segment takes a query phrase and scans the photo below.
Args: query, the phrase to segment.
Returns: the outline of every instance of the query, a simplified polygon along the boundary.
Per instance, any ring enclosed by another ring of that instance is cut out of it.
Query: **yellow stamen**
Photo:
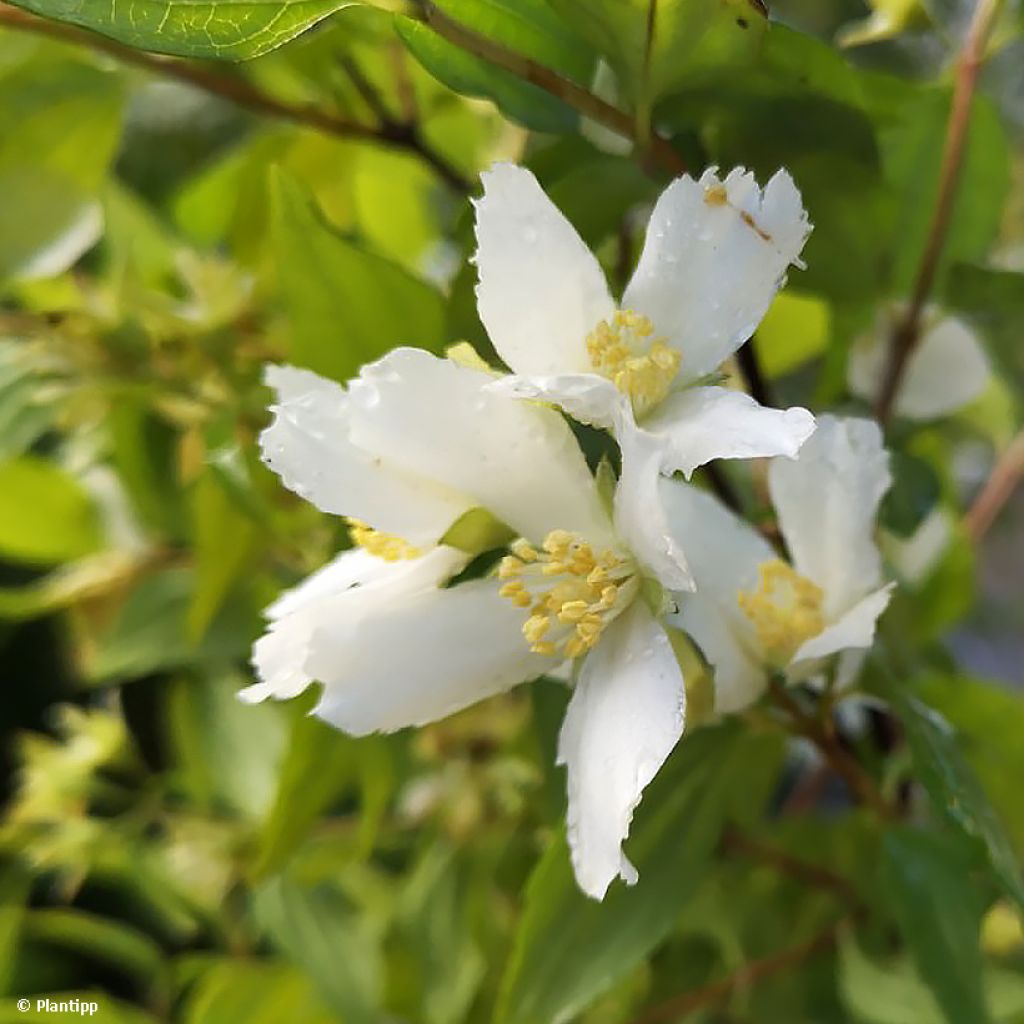
[[[596,644],[607,625],[632,599],[639,587],[632,561],[611,549],[596,553],[588,543],[567,531],[554,529],[545,537],[539,551],[524,541],[517,541],[499,565],[498,577],[509,581],[501,586],[498,593],[520,607],[530,609],[523,627],[523,635],[535,653],[566,658],[577,658]]]
[[[666,396],[678,371],[681,359],[680,353],[665,343],[665,338],[654,338],[654,327],[647,317],[629,310],[617,310],[610,321],[601,321],[585,340],[593,367],[601,374],[613,382],[618,389],[629,397],[637,415],[641,415],[661,402]]]
[[[355,519],[348,519],[349,531],[353,543],[385,561],[392,562],[420,557],[423,552],[399,537],[375,530],[363,522]]]
[[[825,623],[822,611],[823,592],[814,582],[798,574],[787,562],[777,559],[763,563],[759,568],[759,587],[754,591],[741,591],[737,598],[741,609],[754,626],[759,640],[770,662],[779,667],[785,667],[803,643],[823,630]]]

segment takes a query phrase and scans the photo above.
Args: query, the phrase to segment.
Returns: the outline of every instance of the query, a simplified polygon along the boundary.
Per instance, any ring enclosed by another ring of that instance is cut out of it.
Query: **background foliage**
[[[883,541],[900,589],[863,682],[891,709],[813,722],[798,693],[793,715],[857,761],[882,800],[876,814],[767,708],[690,734],[644,797],[628,847],[643,880],[595,905],[575,890],[562,837],[564,782],[552,752],[567,693],[546,681],[417,732],[353,741],[306,716],[309,701],[246,708],[236,701],[264,605],[346,543],[343,526],[286,493],[256,458],[255,436],[266,420],[262,364],[284,359],[341,380],[399,342],[438,350],[460,338],[490,352],[474,310],[470,205],[478,171],[497,158],[526,162],[621,283],[637,253],[646,208],[673,173],[713,165],[792,170],[815,226],[805,257],[753,343],[769,400],[868,412],[846,389],[846,358],[852,342],[912,290],[930,243],[955,80],[971,72],[970,0],[779,0],[766,21],[759,0],[660,0],[654,11],[639,0],[437,0],[431,5],[303,0],[135,0],[131,3],[25,0],[0,9],[0,582],[4,815],[0,838],[0,1021],[35,1019],[16,1010],[18,996],[92,993],[106,1022],[518,1024],[700,1021],[913,1024],[1024,1021],[1019,851],[1024,848],[1024,702],[1011,685],[1023,682],[1020,505],[989,530],[991,503],[961,518],[994,465],[1011,486],[1020,469],[1024,318],[1024,14],[1004,3],[979,51],[985,66],[969,106],[963,169],[929,296],[978,330],[996,370],[986,394],[951,418],[889,425],[899,481],[886,506]],[[728,467],[728,482],[757,517],[765,513],[749,467]]]

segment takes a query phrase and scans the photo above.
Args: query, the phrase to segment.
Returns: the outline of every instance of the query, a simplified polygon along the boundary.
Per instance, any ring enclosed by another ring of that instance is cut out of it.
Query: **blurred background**
[[[474,309],[470,196],[479,171],[497,158],[528,161],[620,283],[639,249],[646,210],[664,184],[550,98],[522,92],[396,33],[390,10],[355,4],[283,48],[240,65],[134,59],[116,44],[47,27],[0,3],[0,797],[0,1022],[35,1019],[14,1007],[20,995],[93,993],[107,1022],[469,1022],[490,1020],[510,958],[525,958],[521,895],[534,864],[561,828],[564,783],[553,749],[567,693],[545,681],[419,731],[352,741],[306,716],[313,700],[246,708],[234,696],[251,679],[247,656],[267,603],[348,543],[345,526],[290,495],[259,461],[255,440],[266,419],[265,362],[292,361],[341,380],[398,342],[439,350],[463,338],[490,354]],[[780,400],[865,411],[846,386],[846,351],[896,292],[909,256],[891,240],[921,237],[942,144],[952,65],[972,4],[777,0],[771,17],[801,45],[673,100],[658,118],[690,165],[747,163],[762,175],[791,166],[817,228],[805,255],[809,268],[764,326],[765,370]],[[983,396],[938,426],[895,428],[911,471],[886,509],[887,552],[919,617],[894,610],[897,629],[935,646],[951,674],[990,681],[956,723],[980,740],[970,753],[1018,842],[1023,836],[1020,685],[1024,684],[1024,499],[1013,499],[975,553],[955,523],[1018,428],[1024,357],[1024,43],[1018,30],[986,67],[943,300],[981,331],[996,370]],[[630,1021],[644,1002],[692,986],[815,927],[823,908],[797,900],[792,883],[723,854],[666,939],[573,1018],[596,1024]],[[868,997],[883,981],[852,956],[826,958],[802,987],[779,977],[730,1008],[700,1011],[707,1022],[930,1021],[898,992],[881,1009]],[[778,827],[781,841],[857,871],[862,829],[856,816],[808,846],[806,822],[832,805],[825,801]],[[1012,974],[1022,963],[1012,923],[990,940]],[[936,684],[935,699],[955,718],[959,691]]]

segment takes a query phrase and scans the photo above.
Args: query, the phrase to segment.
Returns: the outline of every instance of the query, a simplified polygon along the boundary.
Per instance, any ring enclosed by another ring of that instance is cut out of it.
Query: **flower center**
[[[681,359],[680,353],[666,343],[664,338],[654,338],[654,326],[647,317],[630,310],[617,310],[610,322],[602,320],[586,339],[587,349],[595,369],[614,383],[618,389],[629,397],[638,416],[657,405],[665,398],[678,371]]]
[[[554,530],[548,534],[539,551],[525,540],[517,540],[499,566],[499,578],[506,581],[498,592],[519,607],[529,611],[522,631],[533,652],[550,656],[578,657],[596,645],[605,628],[631,601],[640,587],[635,566],[630,559],[610,549],[597,553],[578,536],[563,530]]]
[[[398,536],[378,531],[361,521],[349,518],[348,522],[350,536],[354,544],[364,549],[370,554],[388,562],[414,559],[424,553]]]
[[[739,607],[755,627],[759,640],[771,662],[780,667],[785,666],[804,642],[822,631],[825,624],[822,612],[823,591],[814,582],[798,574],[787,562],[777,559],[760,564],[759,569],[759,587],[754,591],[741,591],[738,596]]]

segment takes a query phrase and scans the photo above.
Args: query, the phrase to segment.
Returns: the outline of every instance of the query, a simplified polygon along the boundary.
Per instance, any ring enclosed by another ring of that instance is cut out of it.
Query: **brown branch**
[[[92,32],[59,22],[38,17],[0,2],[0,27],[32,33],[104,54],[121,63],[190,85],[259,115],[307,127],[335,137],[369,142],[414,153],[435,170],[439,177],[459,193],[469,193],[471,185],[447,160],[429,146],[414,127],[390,122],[375,126],[366,125],[308,104],[291,104],[258,90],[244,78],[226,75],[198,63],[160,56],[125,46]]]
[[[737,854],[771,867],[781,874],[786,875],[808,886],[831,892],[856,912],[863,912],[863,904],[854,886],[843,877],[827,869],[800,859],[786,851],[749,836],[734,827],[728,827],[723,836],[722,845],[724,852]]]
[[[1016,436],[999,458],[982,489],[974,500],[964,518],[964,526],[969,537],[976,543],[982,540],[1024,477],[1024,429]]]
[[[648,151],[653,159],[666,171],[674,175],[686,172],[686,163],[665,138],[653,134],[648,142],[640,138],[632,117],[577,84],[535,61],[503,46],[456,21],[427,1],[423,6],[426,22],[440,35],[458,47],[534,85],[559,99],[582,115],[601,124]]]
[[[876,416],[883,424],[889,419],[910,358],[920,338],[922,314],[933,287],[952,217],[965,151],[974,94],[987,43],[1001,0],[978,0],[957,64],[956,80],[939,176],[939,190],[927,238],[909,302],[896,324],[891,335],[886,369],[876,403]]]
[[[630,1024],[659,1024],[680,1019],[684,1016],[721,1002],[737,992],[744,991],[776,975],[799,966],[816,955],[832,950],[837,944],[839,933],[850,920],[845,919],[826,928],[808,940],[777,953],[749,962],[727,977],[681,994],[652,1007],[633,1020]]]
[[[769,694],[773,701],[791,716],[796,731],[814,744],[832,769],[846,784],[853,796],[862,803],[871,808],[884,820],[894,817],[894,811],[882,795],[875,782],[859,762],[842,744],[831,726],[831,720],[826,721],[803,710],[784,684],[772,678],[769,685]]]

